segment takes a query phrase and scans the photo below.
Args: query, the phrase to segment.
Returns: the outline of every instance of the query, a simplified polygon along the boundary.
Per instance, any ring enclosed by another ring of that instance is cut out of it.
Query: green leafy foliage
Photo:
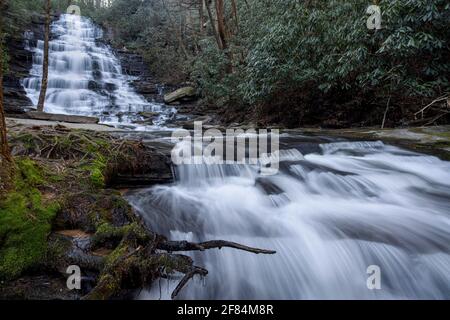
[[[161,79],[174,80],[184,80],[191,64],[184,55],[179,45],[177,34],[182,31],[177,30],[183,18],[179,12],[167,2],[167,7],[164,7],[161,1],[139,0],[114,0],[111,6],[97,10],[82,10],[83,14],[86,14],[90,16],[107,30],[113,44],[117,47],[136,51],[140,53],[148,64],[152,72]],[[185,43],[189,47],[189,41]]]
[[[231,101],[243,101],[249,106],[268,103],[281,102],[281,113],[290,108],[289,104],[304,104],[303,109],[315,107],[304,102],[316,99],[334,99],[342,97],[347,101],[371,92],[385,100],[388,96],[395,95],[399,97],[434,97],[449,90],[450,60],[449,42],[450,36],[450,6],[446,0],[415,0],[379,1],[382,12],[382,30],[372,31],[366,28],[368,2],[354,0],[350,1],[337,0],[323,1],[260,0],[248,1],[249,6],[241,4],[239,14],[241,18],[240,33],[231,40],[235,58],[241,56],[246,58],[237,64],[232,82],[228,83],[223,76],[223,53],[213,49],[213,43],[199,56],[194,73],[205,95],[215,99],[224,95]]]

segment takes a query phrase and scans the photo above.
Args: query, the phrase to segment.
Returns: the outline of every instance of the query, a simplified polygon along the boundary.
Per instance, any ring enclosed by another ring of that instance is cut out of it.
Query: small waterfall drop
[[[172,108],[158,104],[150,103],[136,93],[129,84],[133,78],[123,74],[119,60],[114,55],[111,49],[98,41],[103,35],[102,30],[85,17],[74,15],[63,14],[51,27],[52,39],[49,44],[49,72],[48,87],[45,106],[45,112],[63,114],[93,116],[100,118],[100,122],[117,126],[124,125],[130,128],[143,130],[155,128],[159,128],[176,111]],[[44,42],[38,39],[36,48],[32,48],[33,54],[33,65],[29,78],[24,79],[22,83],[28,96],[35,106],[38,102],[41,84]],[[139,112],[155,112],[160,114],[153,122],[153,126],[138,125],[132,124],[144,120],[139,116]]]
[[[255,167],[242,165],[184,165],[177,168],[178,182],[172,186],[161,186],[130,195],[130,201],[154,230],[175,240],[187,240],[195,242],[221,239],[261,248],[277,250],[277,254],[268,256],[251,254],[230,249],[215,250],[199,253],[189,253],[197,265],[207,268],[210,272],[203,282],[198,280],[190,283],[180,295],[180,299],[450,299],[450,163],[433,157],[410,152],[378,142],[311,142],[305,138],[303,142],[293,139],[281,143],[289,149],[294,148],[305,155],[296,157],[297,152],[286,152],[293,155],[281,163],[281,170],[276,176],[262,177]],[[180,278],[157,284],[140,298],[151,299],[168,299]],[[381,290],[368,290],[368,266],[379,266],[381,271]]]

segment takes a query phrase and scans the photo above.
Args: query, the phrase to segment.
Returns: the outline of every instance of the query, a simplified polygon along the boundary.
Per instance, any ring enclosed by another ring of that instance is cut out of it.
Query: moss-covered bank
[[[95,285],[105,265],[109,265],[117,255],[119,243],[132,232],[136,234],[145,234],[143,226],[137,219],[128,203],[123,199],[120,192],[106,187],[113,185],[116,174],[141,174],[152,157],[140,142],[126,140],[106,134],[89,131],[71,130],[61,126],[51,127],[31,127],[14,126],[9,133],[16,169],[13,188],[0,198],[0,298],[43,298],[72,299],[88,293]],[[65,269],[72,264],[83,266],[92,285],[75,294],[65,289]],[[49,288],[43,289],[42,282],[53,284]]]
[[[45,184],[45,175],[44,170],[33,161],[25,158],[16,158],[17,167],[16,176],[14,183],[14,188],[0,203],[0,279],[5,280],[13,279],[39,263],[45,256],[47,245],[47,237],[51,230],[52,223],[60,207],[57,201],[45,199],[39,188]]]

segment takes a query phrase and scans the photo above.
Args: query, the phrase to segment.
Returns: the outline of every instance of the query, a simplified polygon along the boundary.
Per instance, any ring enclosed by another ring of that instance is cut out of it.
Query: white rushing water
[[[222,166],[190,165],[177,167],[178,182],[171,186],[159,186],[130,196],[130,200],[153,229],[175,240],[203,241],[215,239],[223,239],[261,248],[277,250],[277,255],[263,256],[227,249],[191,254],[198,266],[206,267],[210,272],[206,279],[191,282],[179,297],[185,299],[401,299],[420,298],[435,299],[450,298],[450,164],[433,157],[409,152],[377,142],[339,142],[318,144],[310,143],[290,144],[306,155],[283,163],[281,172],[277,176],[261,177],[253,167],[234,165]],[[179,278],[153,285],[151,290],[140,295],[144,299],[169,298]],[[369,290],[367,286],[367,268],[373,265],[381,267],[381,290]]]
[[[205,280],[190,282],[178,298],[196,299],[363,299],[450,298],[450,164],[433,157],[409,152],[377,142],[327,142],[286,134],[282,143],[285,149],[280,174],[268,177],[261,176],[255,167],[243,165],[185,165],[176,168],[177,180],[173,185],[156,187],[130,195],[129,200],[154,230],[175,240],[203,241],[221,239],[261,248],[277,250],[277,254],[266,256],[226,249],[191,254],[196,264],[211,271]],[[52,25],[53,39],[50,44],[49,87],[46,102],[46,112],[97,116],[105,123],[124,126],[139,120],[138,111],[162,112],[155,127],[162,125],[172,110],[162,105],[151,104],[135,93],[129,84],[131,78],[123,74],[118,60],[110,48],[97,42],[102,33],[89,19],[73,15],[64,15]],[[24,80],[23,84],[31,100],[37,105],[42,71],[43,41],[38,41],[33,57],[34,63],[30,78]],[[168,298],[180,278],[163,280],[141,295],[143,299]],[[381,290],[368,290],[367,285],[367,268],[373,265],[379,266],[381,271]],[[132,125],[133,129],[153,129],[143,126]]]
[[[110,48],[98,41],[102,36],[102,30],[92,23],[90,19],[76,15],[70,15],[64,14],[51,25],[52,39],[49,45],[49,79],[44,112],[52,113],[91,116],[99,117],[102,123],[130,126],[134,122],[138,122],[143,119],[137,113],[142,112],[156,112],[161,114],[154,122],[154,126],[132,125],[133,129],[152,129],[163,125],[166,120],[176,110],[166,106],[149,102],[135,92],[129,83],[133,78],[124,74],[119,61]],[[22,83],[28,96],[35,106],[38,102],[41,84],[44,42],[39,38],[36,48],[30,48],[33,52],[33,65],[29,78],[24,79]],[[27,34],[25,38],[29,38],[33,35]]]

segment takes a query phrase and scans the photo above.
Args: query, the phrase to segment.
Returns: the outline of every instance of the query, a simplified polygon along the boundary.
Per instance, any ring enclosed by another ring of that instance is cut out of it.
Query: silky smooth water
[[[410,152],[376,142],[312,142],[305,138],[305,142],[284,141],[284,147],[302,152],[305,157],[291,158],[281,164],[281,173],[270,177],[261,177],[255,167],[239,165],[210,166],[206,165],[188,165],[177,167],[178,180],[174,185],[155,187],[130,196],[130,201],[154,230],[177,240],[203,241],[215,239],[223,239],[261,248],[277,250],[277,255],[263,256],[227,249],[190,254],[198,265],[211,271],[205,279],[191,282],[178,298],[187,299],[370,299],[374,298],[403,299],[409,298],[434,299],[450,298],[450,164],[434,157]],[[142,299],[168,298],[180,278],[175,277],[170,281],[162,281],[141,295]],[[381,268],[381,290],[369,290],[367,286],[367,268],[373,264]]]
[[[277,254],[265,256],[227,249],[188,254],[194,258],[196,264],[211,271],[205,280],[190,282],[178,297],[189,299],[364,299],[378,298],[399,299],[413,298],[428,299],[450,298],[450,163],[431,156],[413,153],[378,142],[350,142],[288,134],[283,136],[281,144],[285,150],[280,172],[271,177],[261,176],[257,168],[247,165],[184,165],[176,168],[177,180],[173,185],[150,188],[130,195],[129,200],[152,229],[175,240],[201,241],[223,239],[261,248],[277,250]],[[64,15],[52,25],[53,39],[50,44],[49,88],[46,100],[46,112],[99,116],[103,122],[124,125],[139,119],[138,111],[159,111],[161,115],[159,125],[173,112],[165,106],[150,104],[134,92],[128,83],[131,78],[123,74],[118,60],[107,46],[97,43],[102,33],[89,19],[72,15]],[[39,41],[34,51],[32,75],[23,81],[29,97],[36,105],[39,96],[43,42]],[[169,281],[163,280],[141,295],[143,299],[169,298],[180,277],[175,277]],[[381,268],[381,290],[368,290],[366,268],[375,264]]]
[[[103,35],[102,31],[88,18],[75,15],[64,14],[51,25],[52,40],[49,44],[49,79],[44,112],[63,114],[92,116],[99,117],[102,123],[117,125],[127,125],[135,129],[150,129],[162,126],[169,117],[173,116],[175,109],[160,104],[150,103],[135,92],[129,83],[134,78],[123,74],[120,62],[111,49],[98,41]],[[30,77],[23,80],[22,83],[28,96],[35,106],[38,102],[41,85],[44,43],[42,39],[38,39],[36,48],[30,48],[33,52],[33,66],[30,72]],[[154,126],[138,125],[132,123],[142,120],[138,112],[156,112],[161,115],[154,120]],[[26,33],[26,37],[28,44],[32,35]]]

